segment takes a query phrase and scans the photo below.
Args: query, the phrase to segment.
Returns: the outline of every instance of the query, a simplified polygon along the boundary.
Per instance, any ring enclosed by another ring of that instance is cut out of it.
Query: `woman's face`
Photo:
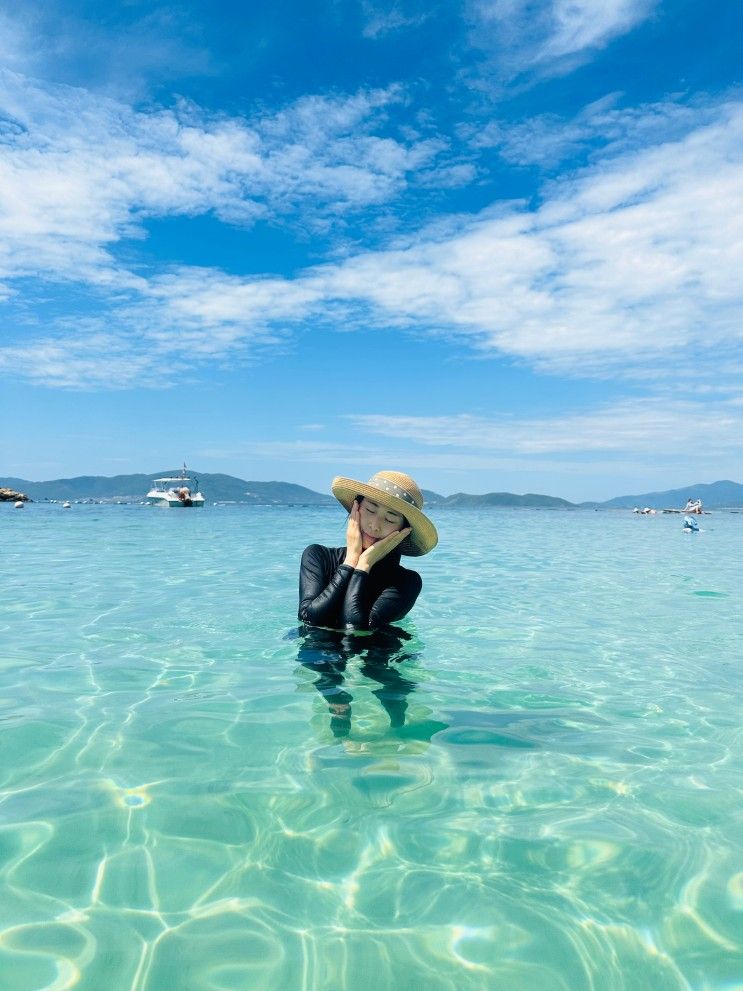
[[[364,497],[360,503],[359,517],[362,536],[362,548],[366,550],[379,540],[403,528],[405,518],[400,514],[388,509],[368,498]]]

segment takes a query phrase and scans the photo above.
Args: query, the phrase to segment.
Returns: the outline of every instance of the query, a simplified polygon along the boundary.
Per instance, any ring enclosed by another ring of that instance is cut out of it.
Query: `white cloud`
[[[156,361],[132,336],[93,330],[88,333],[78,328],[74,335],[36,341],[29,345],[8,345],[0,348],[0,371],[7,370],[34,383],[69,389],[104,388],[124,388],[142,385],[156,387],[172,384],[173,380],[186,371],[183,361],[175,361],[166,372],[161,361]]]
[[[535,60],[539,62],[547,61],[581,52],[587,49],[604,47],[611,39],[627,32],[647,17],[654,4],[653,0],[585,0],[553,0],[551,7],[551,31],[536,52]]]
[[[28,67],[30,55],[33,51],[34,47],[29,27],[18,18],[10,16],[7,11],[0,10],[0,65],[16,70],[24,70]]]
[[[383,37],[401,30],[420,26],[430,17],[432,12],[423,8],[420,3],[413,4],[400,2],[381,6],[368,0],[362,0],[361,8],[364,22],[363,31],[363,36],[372,39]]]
[[[648,17],[656,5],[657,0],[539,0],[535,3],[528,0],[470,0],[467,6],[468,17],[473,26],[472,37],[473,44],[491,53],[490,69],[493,74],[501,78],[514,77],[525,73],[554,74],[570,71],[617,37],[632,29]]]
[[[27,343],[0,346],[0,368],[42,385],[78,389],[99,388],[164,387],[174,385],[202,362],[243,361],[267,349],[281,347],[287,335],[280,324],[294,325],[319,298],[307,284],[279,279],[259,279],[248,281],[208,269],[177,268],[137,285],[138,293],[131,299],[110,307],[104,315],[58,321],[56,335]]]
[[[362,478],[383,466],[398,467],[413,473],[425,487],[450,491],[449,475],[468,491],[502,490],[547,492],[575,500],[592,497],[606,499],[626,491],[643,491],[654,486],[668,488],[668,478],[678,478],[678,484],[733,476],[743,451],[743,405],[734,397],[711,401],[680,401],[666,395],[618,401],[598,408],[539,417],[525,416],[484,417],[467,414],[437,416],[357,414],[346,416],[355,444],[348,445],[349,426],[333,424],[326,431],[333,440],[298,439],[242,442],[227,449],[200,451],[199,456],[224,459],[325,466],[327,473],[343,473]],[[602,492],[596,491],[595,478],[603,478]]]
[[[739,276],[743,262],[743,172],[740,161],[743,144],[743,104],[732,101],[719,109],[715,120],[690,131],[683,139],[620,155],[549,187],[542,206],[530,212],[518,206],[497,215],[471,219],[455,233],[446,232],[394,250],[367,253],[316,274],[323,293],[334,299],[367,304],[377,325],[426,329],[466,341],[486,354],[496,352],[524,359],[542,369],[604,374],[610,371],[640,371],[663,357],[662,367],[705,369],[706,355],[714,349],[718,373],[722,356],[736,356],[743,333],[743,296]]]
[[[351,97],[306,97],[278,114],[245,119],[210,115],[186,102],[167,110],[137,111],[119,102],[95,96],[76,88],[45,85],[14,73],[1,72],[0,93],[5,115],[0,142],[0,278],[28,275],[91,282],[126,277],[109,255],[112,244],[124,237],[142,236],[141,223],[148,217],[212,213],[228,223],[250,224],[262,215],[288,215],[300,209],[304,225],[332,216],[337,223],[345,212],[381,203],[397,194],[416,171],[431,165],[444,146],[440,141],[401,142],[373,132],[383,121],[386,106],[399,98],[395,90],[364,92]]]
[[[243,459],[321,465],[334,474],[355,473],[369,477],[383,465],[408,471],[432,470],[450,472],[460,476],[463,471],[483,472],[497,469],[518,472],[528,471],[534,468],[534,458],[489,452],[430,450],[416,445],[414,437],[373,443],[367,443],[357,450],[349,446],[348,439],[328,442],[318,442],[298,440],[250,441],[227,447],[211,447],[195,452],[198,457],[232,461]],[[560,459],[540,459],[539,466],[541,470],[556,469],[586,471],[585,462]],[[615,472],[619,462],[612,460],[608,465]],[[602,462],[592,461],[592,468]]]
[[[305,101],[249,127],[244,121],[205,121],[193,107],[141,116],[108,101],[102,130],[100,104],[78,93],[39,91],[40,118],[48,124],[44,142],[20,104],[10,108],[18,123],[0,159],[6,181],[0,183],[0,273],[11,291],[26,290],[18,275],[74,280],[97,293],[99,316],[80,328],[58,320],[47,336],[0,350],[0,363],[8,373],[66,386],[85,382],[96,385],[114,385],[170,380],[203,362],[242,359],[259,348],[282,345],[291,329],[311,318],[316,326],[395,328],[442,335],[482,355],[506,355],[542,370],[594,375],[631,375],[649,382],[672,377],[675,383],[714,383],[724,373],[739,378],[743,306],[740,272],[743,268],[743,102],[732,100],[699,110],[696,127],[686,117],[682,135],[642,149],[631,146],[545,188],[542,205],[502,204],[478,215],[449,217],[385,250],[365,252],[288,277],[241,278],[212,269],[181,267],[162,272],[122,270],[108,248],[148,213],[268,209],[296,197],[329,198],[374,198],[374,185],[402,181],[406,170],[419,168],[429,152],[416,146],[395,147],[362,132],[385,94],[363,94],[349,100]],[[365,177],[345,188],[336,143]],[[329,152],[312,145],[313,123],[326,115]],[[77,100],[75,125],[62,143],[71,100]],[[281,142],[298,133],[301,153]],[[128,346],[134,359],[126,372],[121,366]],[[277,163],[267,178],[267,148]],[[261,190],[262,199],[251,199],[246,188]],[[88,132],[105,142],[100,150]]]
[[[215,73],[215,66],[198,25],[183,9],[132,4],[120,5],[114,14],[115,28],[109,15],[102,17],[93,4],[89,18],[79,9],[81,5],[64,3],[59,0],[24,0],[23,4],[5,4],[6,9],[0,12],[0,65],[30,75],[44,76],[75,85],[84,85],[98,92],[129,99],[146,99],[148,87],[153,78],[159,81]]]
[[[691,131],[714,121],[719,113],[719,104],[700,100],[693,104],[667,101],[633,107],[618,106],[622,94],[612,93],[586,107],[570,121],[553,114],[544,114],[519,122],[494,120],[479,128],[471,128],[463,134],[474,148],[495,148],[507,163],[519,165],[537,165],[550,168],[567,159],[583,153],[603,159],[640,150],[650,145],[680,140]]]
[[[743,408],[733,399],[700,402],[691,400],[678,401],[664,395],[646,398],[625,400],[596,410],[552,416],[548,418],[517,417],[485,418],[467,414],[427,417],[415,416],[349,415],[356,428],[374,435],[403,439],[407,442],[440,449],[454,448],[459,452],[489,452],[493,455],[517,455],[539,458],[569,454],[621,456],[631,454],[642,459],[684,454],[696,461],[700,456],[714,458],[743,451]]]
[[[313,304],[322,302],[322,298],[310,281],[269,278],[248,280],[209,269],[192,267],[181,267],[152,280],[146,291],[144,319],[149,319],[154,306],[163,308],[156,321],[164,327],[206,329],[218,327],[252,325],[296,321],[302,318]]]

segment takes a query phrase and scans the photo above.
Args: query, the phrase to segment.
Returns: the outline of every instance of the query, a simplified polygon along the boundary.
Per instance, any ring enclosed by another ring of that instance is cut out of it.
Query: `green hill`
[[[179,469],[168,469],[154,473],[111,476],[86,476],[37,482],[16,478],[0,479],[0,485],[23,492],[36,502],[47,500],[120,500],[143,501],[155,478],[178,475]],[[198,482],[207,502],[227,501],[258,505],[335,505],[335,498],[292,483],[269,481],[248,481],[224,474],[214,474],[189,471],[190,477]]]
[[[633,495],[619,496],[601,504],[606,507],[631,508],[638,506],[642,507],[683,509],[688,499],[702,499],[705,508],[743,507],[743,485],[727,480],[721,480],[713,483],[698,484],[670,490]]]
[[[699,484],[677,489],[634,495],[620,496],[602,503],[581,503],[579,507],[565,499],[539,494],[517,494],[505,492],[495,492],[476,495],[459,493],[446,497],[429,490],[423,490],[426,508],[459,509],[514,507],[535,508],[631,508],[635,506],[650,506],[656,508],[683,508],[688,498],[701,498],[706,508],[743,507],[743,485],[730,481],[719,481],[711,484]],[[168,469],[159,472],[112,476],[85,476],[36,482],[12,477],[0,478],[0,486],[21,492],[38,502],[46,500],[108,500],[143,501],[155,477],[178,476],[180,469]],[[278,481],[249,481],[225,474],[190,471],[191,478],[197,479],[207,502],[231,502],[251,505],[337,505],[332,495],[318,492],[297,484]]]
[[[541,508],[573,508],[574,504],[561,498],[535,494],[519,495],[503,492],[478,495],[471,495],[463,493],[457,493],[442,500],[438,505],[444,508],[514,507]]]

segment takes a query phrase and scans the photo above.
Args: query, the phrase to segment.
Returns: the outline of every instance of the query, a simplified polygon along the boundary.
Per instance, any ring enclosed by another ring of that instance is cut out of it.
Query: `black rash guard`
[[[365,630],[379,628],[404,617],[413,606],[422,588],[422,581],[418,573],[403,568],[400,564],[400,551],[393,551],[380,561],[367,573],[343,564],[346,554],[346,547],[330,548],[317,544],[306,547],[302,557],[299,584],[299,620],[313,625],[342,629]]]

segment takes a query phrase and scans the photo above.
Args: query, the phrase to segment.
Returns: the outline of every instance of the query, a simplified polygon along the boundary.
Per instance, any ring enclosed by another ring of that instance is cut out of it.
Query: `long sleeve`
[[[300,621],[321,626],[336,626],[343,611],[343,605],[347,589],[353,570],[350,566],[336,564],[328,549],[317,543],[307,547],[302,555],[299,584],[299,602],[298,617]]]
[[[375,597],[369,573],[357,570],[352,571],[343,602],[342,627],[359,630],[365,630],[381,627],[404,617],[411,610],[423,586],[418,573],[399,568],[395,583],[387,586]]]

